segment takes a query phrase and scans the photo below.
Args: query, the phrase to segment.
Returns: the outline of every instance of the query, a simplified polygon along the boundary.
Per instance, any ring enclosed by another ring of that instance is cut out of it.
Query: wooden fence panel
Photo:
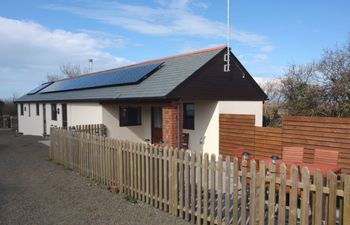
[[[308,168],[303,168],[301,175],[296,166],[292,166],[287,174],[287,167],[283,164],[276,168],[275,164],[267,165],[260,161],[258,173],[254,159],[250,163],[249,169],[245,160],[239,164],[238,159],[227,156],[224,165],[222,161],[222,156],[218,156],[218,162],[213,154],[209,160],[208,154],[195,153],[186,151],[142,144],[116,140],[82,132],[59,129],[52,129],[50,155],[52,160],[70,168],[88,178],[107,186],[118,186],[122,192],[135,199],[147,202],[151,205],[197,224],[244,224],[248,221],[252,224],[300,224],[335,224],[344,225],[349,224],[350,194],[350,175],[342,175],[339,183],[335,174],[330,172],[326,178],[317,169],[312,181]],[[289,201],[285,198],[289,195]]]
[[[339,157],[338,165],[343,168],[342,172],[350,173],[350,119],[348,118],[311,117],[284,116],[282,120],[283,134],[283,146],[300,146],[305,147],[304,160],[306,162],[312,163],[314,156],[314,149],[323,149],[339,151]]]
[[[255,116],[251,115],[222,114],[220,114],[219,119],[219,144],[220,154],[225,157],[225,156],[229,156],[233,157],[232,150],[236,148],[242,147],[251,151],[252,153],[254,150],[254,144],[255,122]]]
[[[282,128],[260,127],[255,127],[255,116],[251,115],[220,114],[219,125],[219,153],[224,156],[228,155],[233,156],[233,150],[237,148],[242,148],[248,151],[253,158],[260,159],[275,155],[281,157],[283,146],[300,146],[305,148],[304,157],[304,162],[313,163],[314,155],[314,149],[322,149],[338,151],[339,155],[338,165],[342,168],[342,172],[350,173],[350,118],[344,118],[314,117],[284,116],[282,119]]]
[[[255,127],[254,150],[254,157],[259,159],[269,157],[271,157],[271,155],[275,155],[279,157],[282,157],[282,130],[281,128],[261,127]]]

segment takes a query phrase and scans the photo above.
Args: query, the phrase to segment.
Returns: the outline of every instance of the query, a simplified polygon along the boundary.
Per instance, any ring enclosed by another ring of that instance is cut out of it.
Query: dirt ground
[[[119,224],[123,225],[132,224],[138,224],[142,225],[153,224],[177,224],[190,225],[186,221],[171,216],[167,213],[161,211],[141,202],[134,204],[125,200],[123,194],[112,194],[104,187],[98,185],[87,178],[81,177],[75,173],[67,169],[48,160],[49,150],[47,146],[38,143],[40,137],[28,136],[21,136],[17,137],[8,131],[0,130],[0,224],[26,225],[33,224],[37,225],[62,224],[72,225],[79,224],[97,224],[101,225],[108,224]]]

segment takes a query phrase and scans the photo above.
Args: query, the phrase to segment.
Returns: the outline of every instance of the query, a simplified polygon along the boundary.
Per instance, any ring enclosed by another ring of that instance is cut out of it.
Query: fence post
[[[197,194],[197,225],[200,225],[201,223],[201,218],[202,212],[201,214],[202,206],[202,177],[203,165],[202,163],[203,157],[201,153],[197,153],[197,170],[196,172],[198,177]],[[194,217],[194,215],[191,215],[191,217]]]
[[[220,154],[218,157],[218,173],[217,171],[218,177],[218,216],[217,220],[219,225],[223,224],[222,223],[222,201],[223,197],[222,193],[223,187],[223,172],[222,157]]]
[[[246,220],[247,216],[246,214],[247,200],[247,161],[243,160],[241,164],[242,177],[241,178],[241,224],[246,224]],[[235,168],[238,168],[234,170],[234,207],[235,207],[237,203],[237,209],[235,208],[234,208],[234,212],[235,214],[236,212],[237,216],[234,216],[234,224],[238,224],[239,223],[235,220],[238,219],[238,183],[239,182],[238,167]],[[235,159],[235,164],[236,162],[236,157]],[[238,160],[237,163],[238,165]]]
[[[309,223],[309,218],[310,194],[310,174],[308,168],[304,167],[302,170],[302,180],[301,178],[302,185],[301,204],[301,213],[300,217],[301,225],[308,225]]]
[[[226,156],[225,161],[225,225],[229,225],[230,219],[230,174],[231,176],[230,171],[231,171],[230,166],[231,168],[230,162],[231,164],[230,156]]]
[[[195,175],[194,174],[190,174],[189,162],[190,156],[189,151],[186,151],[185,154],[185,199],[185,220],[187,221],[189,220],[189,216],[190,194],[190,178]],[[192,154],[192,158],[194,155],[195,154]],[[192,199],[191,197],[191,201],[192,203]],[[193,218],[193,214],[191,214],[192,216]],[[191,196],[192,198],[192,195]]]
[[[173,154],[174,154],[173,163],[173,215],[176,216],[177,216],[178,210],[177,208],[178,204],[178,189],[179,191],[178,184],[178,150],[179,149],[175,148]]]
[[[315,208],[313,218],[313,224],[321,224],[322,222],[322,211],[323,203],[322,205],[323,191],[323,176],[320,170],[317,169],[315,172],[314,179],[314,183],[316,187],[315,196],[315,203],[314,201]]]
[[[236,156],[233,160],[233,225],[237,225],[239,216],[238,213],[238,206],[239,208],[238,201],[238,192],[239,186],[238,188],[239,178],[239,162],[237,157]],[[245,167],[246,165],[246,161],[244,165]],[[243,163],[245,161],[244,159]],[[243,199],[242,201],[244,201]]]
[[[328,224],[336,224],[336,207],[337,193],[336,195],[337,187],[337,176],[332,172],[328,172],[327,177],[327,181],[329,189],[329,193],[328,210]]]
[[[214,225],[215,217],[215,192],[216,194],[215,187],[215,183],[216,177],[215,179],[216,167],[216,159],[215,154],[211,154],[210,163],[210,225]]]
[[[275,181],[275,177],[276,169],[274,164],[272,163],[270,163],[269,168],[269,174],[270,180],[269,185],[268,204],[268,225],[274,225],[275,217],[275,197],[276,193],[275,188],[276,186]]]
[[[265,178],[266,170],[264,161],[261,160],[259,163],[259,171],[258,188],[257,206],[257,210],[256,211],[257,215],[256,220],[257,218],[257,224],[262,225],[264,225],[265,213]]]
[[[202,153],[196,154],[193,152],[191,153],[190,172],[186,174],[190,175],[189,176],[188,180],[190,180],[191,188],[189,187],[187,187],[191,189],[191,221],[193,225],[195,222],[195,208],[196,202],[195,204],[196,186],[196,161],[198,160],[199,156],[202,157],[201,154]],[[189,196],[189,193],[188,194]]]
[[[344,203],[343,201],[344,206],[343,211],[344,218],[343,219],[343,224],[350,224],[350,190],[350,175],[345,175],[344,182]]]
[[[209,162],[208,157],[208,153],[205,153],[204,156],[204,163],[203,167],[204,179],[203,177],[204,183],[204,193],[203,216],[203,223],[206,224],[207,224],[208,220],[208,166]]]
[[[288,221],[290,225],[296,225],[297,223],[297,209],[298,191],[298,179],[299,173],[298,168],[294,165],[293,164],[290,171],[291,183],[290,193],[289,204],[289,217]]]
[[[164,210],[169,212],[171,211],[170,206],[170,202],[169,197],[170,193],[169,182],[169,170],[168,168],[170,167],[169,152],[167,147],[164,147],[163,152],[164,150],[163,154],[164,160],[163,164],[164,168]]]
[[[286,209],[286,174],[287,168],[285,164],[283,162],[280,166],[279,170],[280,172],[280,182],[279,191],[278,210],[278,224],[281,225],[285,225],[286,217],[285,219]]]
[[[50,148],[49,159],[52,160],[53,160],[54,142],[55,144],[55,136],[53,128],[50,128],[51,137],[50,140]]]
[[[250,221],[252,221],[251,224],[254,224],[256,220],[256,185],[257,181],[256,170],[256,162],[255,160],[251,160],[250,163],[250,174],[251,172],[250,181]]]

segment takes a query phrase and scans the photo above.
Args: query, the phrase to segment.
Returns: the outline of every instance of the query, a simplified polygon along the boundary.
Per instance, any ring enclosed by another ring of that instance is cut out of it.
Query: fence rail
[[[89,125],[81,125],[71,126],[67,128],[70,130],[87,133],[96,135],[105,136],[107,135],[107,129],[105,125],[103,124],[93,124]]]
[[[228,156],[224,159],[220,156],[216,158],[215,155],[202,154],[176,149],[118,140],[76,131],[53,128],[51,132],[51,148],[50,155],[52,160],[76,171],[83,175],[108,186],[116,186],[123,192],[138,200],[146,203],[197,224],[269,224],[302,224],[350,224],[350,175],[344,175],[338,180],[337,175],[331,172],[325,178],[319,170],[312,178],[306,167],[300,172],[296,166],[287,167],[283,164],[277,169],[273,164],[266,167],[262,161],[258,164],[253,160],[249,162],[245,161],[239,163],[237,158],[233,159]]]

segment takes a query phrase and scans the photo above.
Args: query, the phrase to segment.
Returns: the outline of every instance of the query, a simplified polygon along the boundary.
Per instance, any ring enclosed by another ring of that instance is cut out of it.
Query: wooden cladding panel
[[[339,151],[339,158],[338,165],[343,168],[342,172],[350,173],[350,118],[309,117],[302,117],[286,116],[282,118],[283,136],[283,146],[305,146],[304,161],[312,163],[314,158],[314,148]]]
[[[219,137],[220,135],[220,153],[224,156],[228,155],[232,156],[232,150],[239,147],[242,147],[250,152],[251,156],[259,159],[269,157],[272,155],[276,155],[281,156],[282,136],[282,132],[280,128],[255,127],[255,115],[248,115],[220,114]]]
[[[223,157],[228,156],[233,156],[232,150],[236,148],[241,147],[250,151],[254,151],[254,144],[255,122],[255,115],[247,115],[225,114],[220,114],[219,119],[219,137],[220,153]]]
[[[271,155],[276,155],[280,157],[282,156],[282,151],[281,153],[282,145],[282,129],[280,128],[260,127],[256,127],[255,130],[255,157],[258,158],[262,158],[271,157]]]

